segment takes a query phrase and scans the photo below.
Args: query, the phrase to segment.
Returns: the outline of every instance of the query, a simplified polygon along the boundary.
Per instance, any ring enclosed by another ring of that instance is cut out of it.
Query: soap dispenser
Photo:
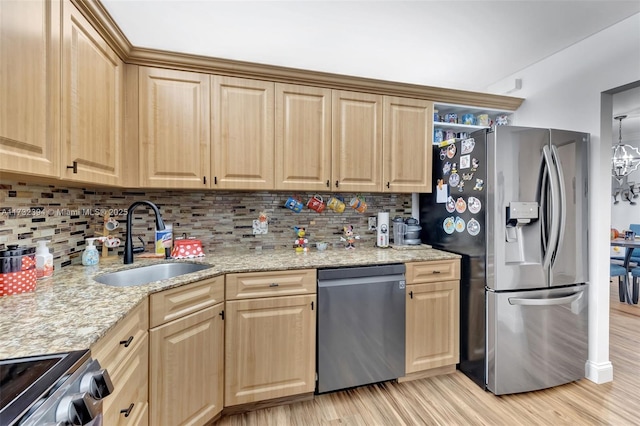
[[[99,261],[99,253],[94,243],[95,240],[101,240],[101,238],[86,238],[87,245],[82,255],[82,264],[86,266],[90,266],[97,265]]]
[[[48,240],[42,240],[37,242],[36,255],[35,257],[36,261],[36,278],[42,278],[49,277],[53,275],[54,268],[53,261],[53,256],[50,252],[47,246]]]

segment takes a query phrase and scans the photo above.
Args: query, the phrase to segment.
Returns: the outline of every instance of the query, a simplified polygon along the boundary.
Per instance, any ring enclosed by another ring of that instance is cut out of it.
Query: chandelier
[[[616,179],[619,184],[622,184],[626,177],[640,166],[640,153],[637,148],[627,144],[622,144],[622,120],[626,118],[626,115],[620,115],[613,118],[619,121],[619,139],[617,145],[612,146],[612,154],[611,167],[612,177]]]

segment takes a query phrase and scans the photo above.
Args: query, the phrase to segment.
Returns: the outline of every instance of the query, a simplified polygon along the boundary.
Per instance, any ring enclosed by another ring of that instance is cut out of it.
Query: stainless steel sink
[[[95,277],[95,281],[107,285],[120,287],[135,286],[145,284],[156,281],[163,280],[207,269],[213,267],[211,265],[188,263],[162,263],[103,274]]]

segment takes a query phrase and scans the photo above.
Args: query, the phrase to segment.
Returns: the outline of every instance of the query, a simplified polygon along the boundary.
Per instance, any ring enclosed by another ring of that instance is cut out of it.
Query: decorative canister
[[[174,240],[174,244],[173,249],[171,253],[171,257],[177,259],[193,258],[197,257],[201,257],[205,255],[203,250],[201,241],[197,239],[193,238],[182,238]]]
[[[0,251],[0,296],[10,295],[34,291],[36,286],[36,271],[35,248],[20,247],[17,245],[8,245],[6,250]]]

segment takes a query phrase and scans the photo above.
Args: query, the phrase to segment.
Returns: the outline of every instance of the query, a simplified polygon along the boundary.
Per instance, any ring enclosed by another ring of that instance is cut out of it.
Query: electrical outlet
[[[368,218],[368,230],[371,231],[375,231],[376,229],[376,217],[374,216]]]

